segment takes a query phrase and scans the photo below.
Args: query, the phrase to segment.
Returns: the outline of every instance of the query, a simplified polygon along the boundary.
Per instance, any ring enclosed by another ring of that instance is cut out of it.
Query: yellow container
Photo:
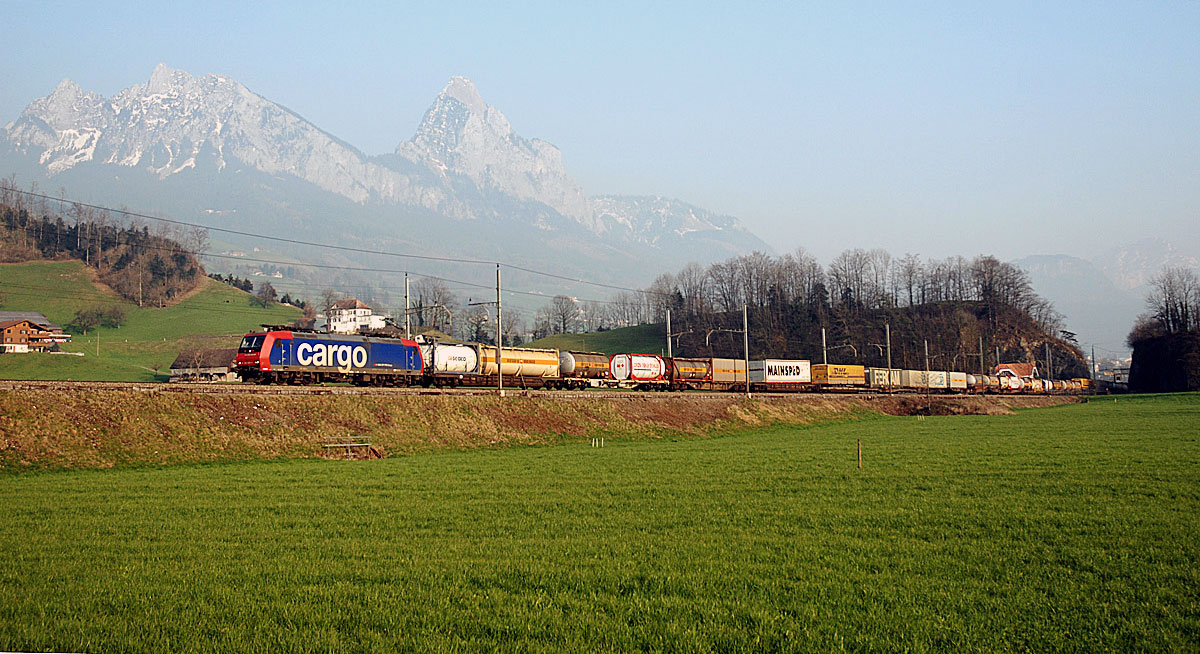
[[[813,364],[811,368],[813,382],[817,384],[838,385],[865,385],[865,367],[861,365],[831,364]]]

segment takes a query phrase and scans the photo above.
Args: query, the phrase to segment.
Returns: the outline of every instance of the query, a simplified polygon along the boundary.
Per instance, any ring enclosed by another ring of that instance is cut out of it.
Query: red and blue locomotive
[[[237,350],[235,370],[244,380],[266,383],[296,383],[349,382],[364,385],[407,385],[421,382],[424,366],[421,350],[416,342],[408,339],[319,333],[283,330],[246,334]]]

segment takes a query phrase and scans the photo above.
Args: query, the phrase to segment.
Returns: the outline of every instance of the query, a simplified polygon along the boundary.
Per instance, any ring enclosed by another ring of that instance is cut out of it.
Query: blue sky
[[[468,76],[523,136],[547,140],[562,148],[566,167],[588,193],[662,194],[738,217],[781,252],[801,245],[827,259],[846,247],[871,247],[936,256],[994,253],[1006,259],[1041,252],[1090,256],[1148,235],[1169,238],[1191,252],[1200,245],[1200,3],[828,3],[689,3],[355,4],[315,3],[168,3],[152,9],[128,3],[81,3],[0,1],[0,122],[7,122],[66,77],[105,95],[144,81],[159,61],[198,75],[211,72],[229,76],[370,154],[389,152],[410,135],[435,95],[452,75]]]

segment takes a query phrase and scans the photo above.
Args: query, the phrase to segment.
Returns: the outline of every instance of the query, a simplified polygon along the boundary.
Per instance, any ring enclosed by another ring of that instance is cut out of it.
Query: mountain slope
[[[165,308],[140,307],[120,299],[108,288],[95,282],[94,271],[78,261],[0,264],[0,310],[40,312],[75,336],[72,343],[61,346],[64,351],[81,352],[83,356],[41,354],[0,355],[0,379],[59,379],[129,381],[165,381],[171,363],[182,349],[202,347],[235,347],[242,335],[265,324],[283,324],[300,317],[298,308],[276,304],[263,308],[252,306],[247,293],[207,278],[202,281],[200,290],[178,304]],[[127,317],[119,328],[100,327],[89,329],[86,337],[68,326],[80,308],[120,306]]]

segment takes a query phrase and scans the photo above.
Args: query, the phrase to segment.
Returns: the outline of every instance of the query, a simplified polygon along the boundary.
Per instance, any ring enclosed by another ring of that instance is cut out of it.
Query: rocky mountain
[[[516,134],[501,111],[486,104],[470,80],[453,77],[423,116],[412,139],[399,144],[392,153],[370,157],[230,78],[210,74],[199,77],[159,64],[146,82],[105,98],[66,79],[46,97],[35,100],[0,133],[0,171],[66,190],[68,196],[168,213],[174,218],[224,227],[254,221],[255,228],[307,232],[337,226],[330,238],[381,242],[410,251],[484,258],[538,253],[545,260],[548,243],[567,269],[581,274],[619,270],[622,281],[641,282],[688,260],[706,261],[769,247],[730,216],[719,216],[681,202],[652,197],[590,197],[566,172],[561,151],[552,144]],[[654,268],[637,268],[637,262],[651,260]]]
[[[1200,270],[1200,252],[1185,250],[1178,245],[1160,238],[1146,238],[1130,245],[1114,248],[1092,259],[1095,264],[1109,277],[1118,288],[1129,290],[1142,289],[1165,268],[1182,266]]]

